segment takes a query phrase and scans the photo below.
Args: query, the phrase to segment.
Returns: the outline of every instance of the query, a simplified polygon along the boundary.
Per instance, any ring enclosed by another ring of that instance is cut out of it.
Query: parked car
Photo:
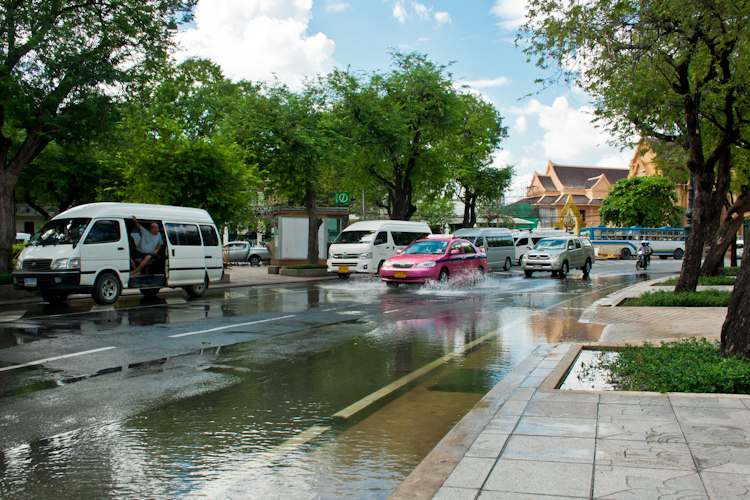
[[[267,264],[271,259],[270,252],[266,247],[260,246],[253,246],[249,241],[235,241],[227,243],[224,247],[225,252],[228,252],[228,262],[233,263],[248,263],[253,266],[260,266],[262,261]]]
[[[589,275],[592,265],[595,260],[593,247],[588,238],[567,235],[543,239],[538,242],[535,247],[523,256],[521,264],[526,277],[531,277],[534,271],[546,271],[564,278],[570,269],[577,268],[583,272],[584,277]]]
[[[487,269],[487,260],[486,255],[469,241],[450,235],[431,235],[425,239],[421,239],[412,243],[397,255],[386,260],[381,267],[380,272],[381,279],[391,287],[398,287],[400,283],[424,283],[434,280],[446,281],[464,276],[475,276],[477,272],[485,273]]]
[[[744,251],[744,240],[738,240],[736,243],[736,258],[738,259],[742,259]]]

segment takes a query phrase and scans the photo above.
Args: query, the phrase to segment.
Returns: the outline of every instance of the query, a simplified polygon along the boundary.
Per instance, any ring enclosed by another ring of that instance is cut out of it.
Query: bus
[[[622,227],[593,226],[579,230],[580,235],[588,237],[595,248],[596,256],[602,258],[613,258],[628,259],[635,254],[642,241],[647,241],[653,251],[653,256],[658,256],[662,259],[666,259],[670,256],[677,260],[682,259],[685,249],[685,229],[668,227],[654,228],[645,228],[640,226]]]

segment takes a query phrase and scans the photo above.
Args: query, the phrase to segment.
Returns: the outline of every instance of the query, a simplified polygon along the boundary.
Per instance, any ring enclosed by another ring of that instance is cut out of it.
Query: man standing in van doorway
[[[140,234],[140,240],[136,248],[134,257],[142,259],[139,265],[136,268],[134,259],[131,257],[131,268],[135,268],[131,272],[131,276],[138,276],[141,269],[157,256],[164,242],[159,231],[159,227],[157,223],[151,223],[148,231],[142,227],[137,220],[136,216],[133,215],[132,218],[134,223]]]

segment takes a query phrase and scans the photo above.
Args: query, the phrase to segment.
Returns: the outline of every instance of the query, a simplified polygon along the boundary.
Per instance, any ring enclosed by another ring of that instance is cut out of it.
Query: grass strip
[[[639,297],[626,299],[621,305],[632,307],[727,307],[731,293],[730,291],[718,290],[704,290],[706,291],[686,292],[677,293],[670,291],[661,291],[647,292]]]
[[[730,276],[699,276],[698,285],[707,286],[727,286],[725,285],[733,286],[735,283],[735,275]],[[679,278],[671,278],[665,281],[653,284],[652,286],[673,286],[677,284]]]
[[[722,358],[718,341],[687,339],[674,342],[662,342],[660,346],[648,343],[638,346],[629,345],[619,351],[618,356],[614,357],[601,356],[593,362],[592,367],[609,371],[611,382],[623,390],[669,392],[744,394],[750,393],[750,363],[737,358]]]

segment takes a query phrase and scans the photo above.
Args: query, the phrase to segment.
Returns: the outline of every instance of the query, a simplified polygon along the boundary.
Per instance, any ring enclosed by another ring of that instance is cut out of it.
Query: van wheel
[[[448,269],[444,268],[440,271],[440,272],[438,280],[441,282],[447,282],[449,279],[449,273]]]
[[[381,261],[380,261],[377,267],[376,274],[380,275],[379,274],[383,264],[384,264],[384,260],[383,260]]]
[[[510,257],[506,257],[506,259],[503,268],[504,271],[508,271],[511,268],[512,264]]]
[[[568,272],[569,268],[568,262],[564,261],[558,273],[560,277],[561,278],[565,278]]]
[[[144,296],[148,298],[152,298],[156,296],[160,290],[160,288],[141,288],[143,289],[139,289],[139,290]]]
[[[202,297],[208,287],[208,281],[207,276],[204,276],[204,282],[200,284],[191,285],[184,287],[184,289],[190,297],[197,298]]]
[[[119,279],[112,273],[105,272],[98,276],[95,282],[92,297],[97,304],[102,305],[112,304],[117,301],[121,293],[122,288]]]
[[[588,259],[587,259],[585,264],[584,264],[583,268],[581,268],[584,277],[588,277],[589,276],[592,265],[590,260]]]
[[[531,270],[524,270],[525,277],[530,278],[532,277],[533,273],[533,271]]]
[[[58,305],[63,303],[67,298],[69,294],[64,292],[48,291],[42,291],[41,294],[42,299],[52,305]]]

